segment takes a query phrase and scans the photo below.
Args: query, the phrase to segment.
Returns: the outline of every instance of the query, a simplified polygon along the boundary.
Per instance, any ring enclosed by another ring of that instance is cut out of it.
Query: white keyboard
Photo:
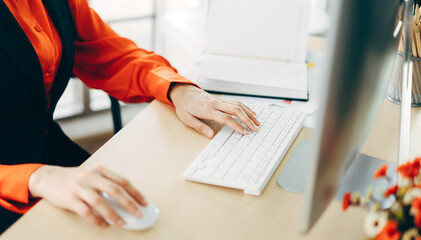
[[[188,180],[231,188],[242,189],[247,194],[255,195],[259,196],[302,127],[305,118],[305,114],[300,112],[272,107],[265,107],[256,105],[251,107],[257,114],[257,118],[261,124],[257,132],[249,132],[249,134],[244,136],[236,132],[226,125],[219,132],[186,170],[183,175]]]

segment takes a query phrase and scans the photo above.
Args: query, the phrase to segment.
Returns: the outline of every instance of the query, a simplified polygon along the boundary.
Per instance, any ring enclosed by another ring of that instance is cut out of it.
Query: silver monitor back
[[[332,26],[327,45],[327,56],[325,74],[327,90],[322,98],[321,118],[316,132],[315,157],[310,163],[301,222],[300,231],[307,231],[324,211],[334,197],[343,181],[343,177],[351,164],[359,153],[375,121],[384,98],[395,60],[398,40],[393,35],[400,3],[396,0],[336,0],[332,2],[333,6]]]

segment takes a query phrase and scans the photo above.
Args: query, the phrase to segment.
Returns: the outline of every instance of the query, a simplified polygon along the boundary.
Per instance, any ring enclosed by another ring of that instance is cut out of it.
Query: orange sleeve
[[[103,90],[112,96],[125,102],[137,102],[150,101],[154,98],[166,103],[171,104],[167,96],[170,86],[172,82],[194,84],[180,75],[179,75],[166,59],[153,52],[138,48],[135,43],[130,40],[121,37],[112,30],[97,14],[94,10],[89,7],[86,0],[69,0],[70,5],[76,30],[75,43],[76,50],[74,72],[86,85],[92,88]]]
[[[0,206],[12,211],[23,214],[31,208],[38,200],[29,198],[28,182],[31,175],[34,171],[44,165],[40,164],[22,164],[20,165],[0,165]]]

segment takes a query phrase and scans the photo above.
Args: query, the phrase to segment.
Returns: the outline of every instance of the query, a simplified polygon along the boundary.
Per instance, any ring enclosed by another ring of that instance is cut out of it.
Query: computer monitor
[[[322,98],[319,123],[313,140],[300,144],[278,179],[278,183],[282,188],[297,192],[305,192],[300,231],[307,231],[324,211],[334,197],[341,199],[345,191],[360,191],[363,195],[367,186],[371,185],[372,175],[377,167],[386,162],[359,153],[374,123],[384,99],[395,61],[398,41],[393,35],[397,21],[400,3],[395,0],[337,0],[332,2],[332,22],[327,44],[327,57],[324,63],[324,77],[326,86]],[[391,201],[383,203],[387,205]]]

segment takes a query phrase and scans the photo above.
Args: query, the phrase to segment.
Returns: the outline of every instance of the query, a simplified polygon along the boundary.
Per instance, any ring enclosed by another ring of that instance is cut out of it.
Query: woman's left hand
[[[249,132],[233,118],[235,116],[248,127],[251,131],[257,131],[260,124],[256,117],[256,113],[251,110],[251,109],[241,102],[226,100],[216,97],[200,89],[193,85],[176,83],[171,86],[169,93],[169,96],[175,107],[177,115],[184,124],[196,130],[203,135],[209,138],[214,137],[214,131],[208,125],[200,120],[213,120],[225,124],[229,126],[239,133],[245,135]]]

